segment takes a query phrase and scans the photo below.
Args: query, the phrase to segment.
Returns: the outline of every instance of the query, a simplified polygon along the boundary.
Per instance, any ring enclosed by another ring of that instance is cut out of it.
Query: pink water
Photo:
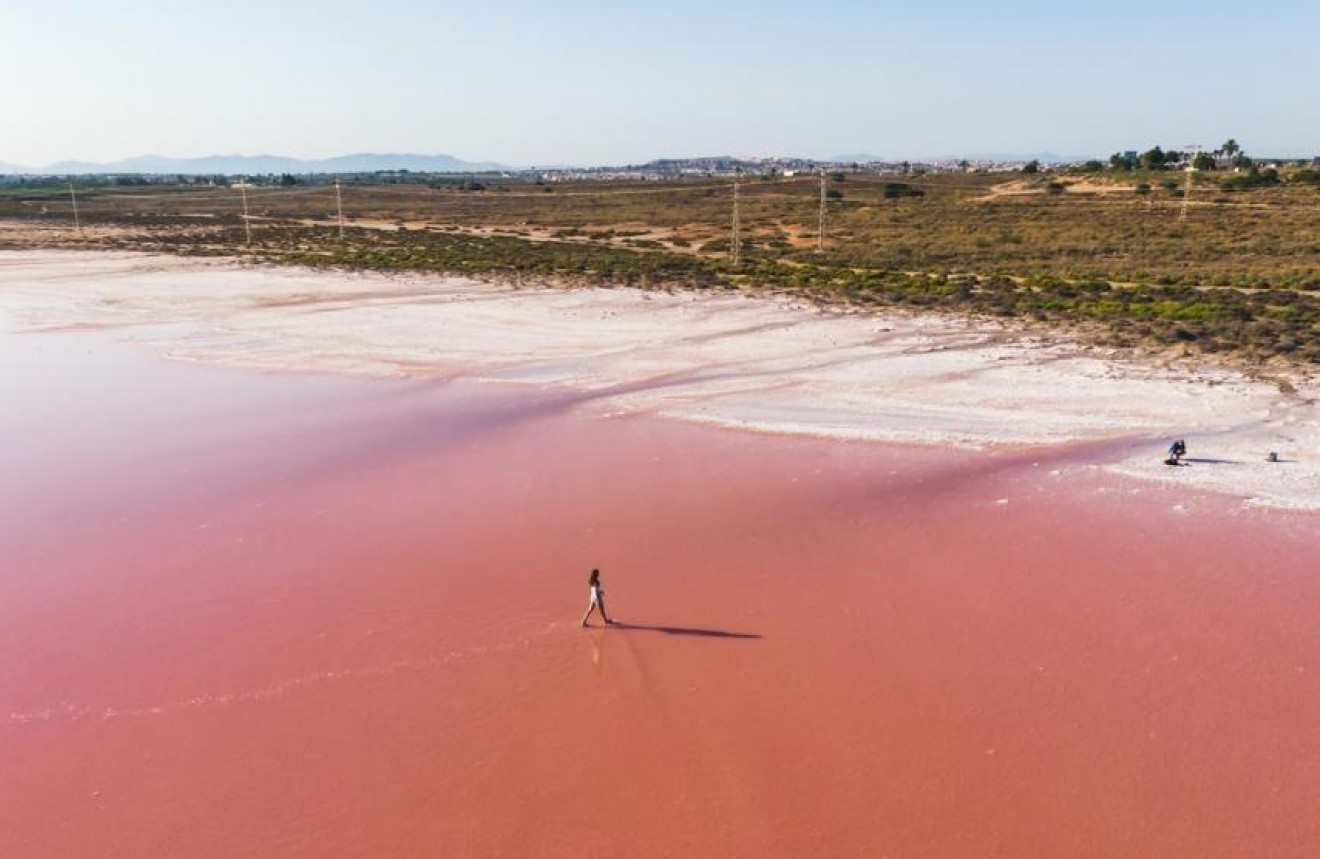
[[[1314,854],[1320,846],[1320,579],[1313,566],[1320,519],[1108,480],[1083,466],[1106,448],[973,455],[754,435],[642,418],[601,418],[581,396],[436,383],[280,377],[163,362],[100,333],[0,335],[0,816],[0,855],[729,855]],[[590,567],[601,567],[611,609],[629,627],[579,630]]]

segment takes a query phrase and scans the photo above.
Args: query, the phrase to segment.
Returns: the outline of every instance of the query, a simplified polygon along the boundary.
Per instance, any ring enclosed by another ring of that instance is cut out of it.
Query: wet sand
[[[576,391],[284,375],[164,362],[101,333],[0,335],[0,464],[7,475],[0,515],[0,855],[983,855],[987,854],[1314,855],[1320,841],[1312,800],[1320,791],[1320,593],[1312,562],[1320,531],[1315,515],[1246,508],[1234,499],[1124,481],[1089,464],[1114,453],[1091,445],[964,452],[748,433],[644,416],[605,417]],[[600,566],[617,628],[579,630],[590,567]]]

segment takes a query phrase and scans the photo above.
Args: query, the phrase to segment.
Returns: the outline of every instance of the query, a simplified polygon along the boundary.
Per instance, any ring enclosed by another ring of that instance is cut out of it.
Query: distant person
[[[598,569],[592,569],[589,578],[589,605],[581,623],[582,628],[589,626],[588,620],[594,610],[599,609],[601,615],[607,625],[614,623],[608,616],[605,605],[603,588],[600,582],[600,573]]]
[[[1164,464],[1177,466],[1182,464],[1181,459],[1186,453],[1186,442],[1182,439],[1178,439],[1169,446],[1168,457]]]

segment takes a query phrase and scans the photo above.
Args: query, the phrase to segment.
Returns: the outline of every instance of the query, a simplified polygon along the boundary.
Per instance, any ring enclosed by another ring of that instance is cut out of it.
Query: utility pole
[[[251,233],[250,220],[246,190],[246,181],[239,184],[241,194],[243,203],[243,215],[246,237],[246,242],[249,246],[252,240]]]
[[[70,180],[69,186],[72,208],[75,224],[75,231],[79,233],[81,232],[79,212],[78,212],[76,195],[73,184]]]
[[[819,212],[818,235],[817,252],[822,255],[824,251],[824,239],[826,224],[826,172],[822,167],[820,175],[820,189]]]
[[[1189,162],[1186,168],[1186,179],[1184,193],[1181,206],[1179,220],[1186,221],[1192,191],[1193,177],[1195,170],[1195,161],[1200,152],[1201,148],[1200,144],[1188,144],[1187,149],[1190,154]]]
[[[732,263],[735,267],[739,265],[740,259],[740,171],[736,171],[733,186],[733,206],[730,253]]]
[[[340,241],[344,240],[344,220],[340,182],[336,179],[335,186],[338,216],[338,231]]]

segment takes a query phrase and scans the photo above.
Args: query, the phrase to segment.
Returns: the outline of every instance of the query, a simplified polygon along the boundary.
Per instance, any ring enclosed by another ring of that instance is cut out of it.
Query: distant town
[[[461,162],[442,170],[410,169],[334,170],[321,169],[299,170],[294,167],[277,171],[229,170],[212,172],[142,171],[107,170],[95,173],[82,164],[76,172],[0,172],[0,183],[12,185],[41,185],[73,179],[91,185],[137,185],[160,184],[229,185],[241,180],[256,185],[325,185],[338,181],[365,184],[451,184],[478,179],[550,183],[593,181],[665,182],[678,180],[743,176],[787,177],[818,172],[889,173],[1008,172],[1022,170],[1032,160],[979,160],[957,159],[919,161],[897,160],[820,160],[790,157],[743,158],[717,156],[711,157],[659,159],[635,165],[492,168],[480,164],[468,167]]]
[[[495,180],[546,184],[591,181],[669,182],[696,179],[746,177],[788,177],[825,172],[877,174],[1095,172],[1161,169],[1244,170],[1253,167],[1320,167],[1320,159],[1249,159],[1231,139],[1215,151],[1133,150],[1115,153],[1106,160],[1009,157],[984,159],[952,158],[921,160],[891,160],[865,156],[830,161],[792,157],[739,158],[730,156],[658,159],[639,164],[588,167],[562,166],[515,168],[463,161],[447,156],[344,156],[319,162],[263,156],[219,156],[189,160],[141,158],[103,165],[69,162],[38,171],[0,164],[0,186],[46,185],[72,181],[91,186],[178,185],[325,185],[337,182],[360,184],[420,184],[447,185]]]

